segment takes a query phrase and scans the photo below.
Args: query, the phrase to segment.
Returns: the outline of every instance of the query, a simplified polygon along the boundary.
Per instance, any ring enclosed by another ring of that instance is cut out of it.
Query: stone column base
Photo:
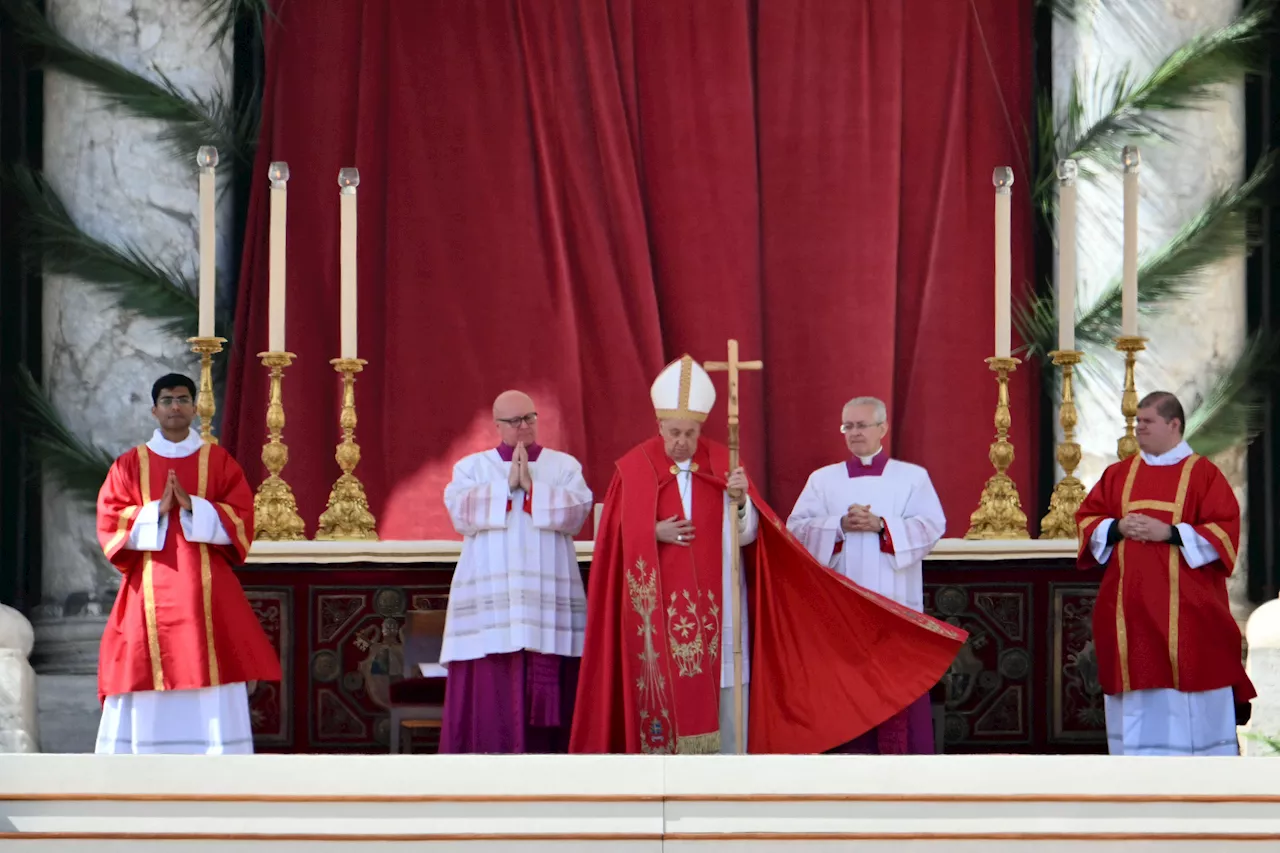
[[[28,660],[33,644],[32,626],[16,609],[0,604],[0,752],[7,753],[20,752],[31,753],[40,751],[37,709],[36,676]]]
[[[35,622],[35,647],[31,660],[38,675],[37,693],[38,722],[41,734],[41,751],[49,753],[93,753],[101,711],[97,696],[97,671],[99,644],[108,617],[97,612],[100,608],[90,607],[88,612],[70,616],[60,616],[53,612],[43,619],[38,613]]]
[[[1243,728],[1242,746],[1245,755],[1276,755],[1275,751],[1265,743],[1258,740],[1259,735],[1280,741],[1280,599],[1265,603],[1254,611],[1247,622],[1246,633],[1248,648],[1247,671],[1259,695],[1252,701],[1252,714],[1248,725]]]

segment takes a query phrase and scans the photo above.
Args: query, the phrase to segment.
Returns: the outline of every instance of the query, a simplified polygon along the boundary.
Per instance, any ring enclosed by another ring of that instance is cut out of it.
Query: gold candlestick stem
[[[354,390],[355,376],[367,362],[361,359],[335,359],[330,362],[343,377],[343,404],[340,421],[344,436],[336,449],[335,457],[343,473],[333,485],[326,510],[320,517],[316,540],[377,540],[376,521],[369,508],[363,485],[352,473],[360,461],[360,448],[353,438],[357,421]]]
[[[296,499],[290,487],[279,474],[288,463],[288,449],[281,439],[286,420],[282,399],[283,370],[290,365],[295,356],[290,352],[271,351],[257,354],[264,365],[270,369],[270,392],[267,416],[268,440],[262,449],[261,458],[269,474],[259,486],[255,495],[255,540],[290,541],[303,539],[305,526],[297,510]]]
[[[1135,422],[1138,406],[1138,397],[1135,380],[1136,355],[1145,349],[1145,338],[1138,336],[1121,336],[1116,339],[1116,349],[1125,354],[1125,374],[1121,408],[1125,419],[1125,434],[1117,441],[1117,455],[1120,460],[1127,459],[1137,453],[1139,449],[1135,433]]]
[[[191,350],[201,356],[201,366],[197,406],[197,412],[200,418],[200,432],[203,442],[210,444],[218,444],[218,440],[213,432],[213,423],[216,407],[213,391],[212,370],[212,356],[222,351],[222,345],[227,339],[219,337],[192,337],[187,339],[191,346]]]
[[[1026,516],[1022,509],[1016,485],[1006,472],[1014,458],[1014,446],[1008,439],[1008,432],[1011,422],[1008,388],[1008,377],[1020,362],[1015,358],[994,357],[985,359],[997,376],[998,396],[994,422],[997,438],[989,447],[989,458],[997,472],[987,480],[982,493],[979,507],[971,516],[971,524],[965,539],[1029,539]]]
[[[1057,351],[1050,353],[1054,364],[1062,369],[1062,382],[1059,419],[1063,432],[1063,441],[1058,444],[1056,454],[1057,461],[1064,471],[1064,476],[1056,485],[1051,497],[1049,510],[1042,520],[1040,539],[1073,539],[1077,538],[1076,514],[1085,496],[1085,490],[1082,482],[1073,475],[1081,460],[1081,447],[1074,439],[1074,429],[1078,421],[1073,392],[1073,379],[1074,365],[1079,364],[1082,358],[1081,351]]]

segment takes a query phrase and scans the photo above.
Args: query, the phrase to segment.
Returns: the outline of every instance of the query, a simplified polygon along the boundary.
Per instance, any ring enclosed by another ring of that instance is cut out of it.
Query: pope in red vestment
[[[1080,567],[1107,566],[1093,611],[1093,635],[1100,684],[1107,701],[1107,727],[1112,754],[1237,754],[1234,705],[1247,702],[1257,694],[1243,668],[1241,634],[1229,606],[1226,582],[1236,564],[1240,531],[1240,507],[1226,478],[1212,462],[1194,453],[1182,439],[1182,408],[1173,395],[1158,391],[1143,400],[1138,413],[1138,438],[1143,451],[1108,467],[1077,512]]]
[[[722,656],[732,652],[732,633],[721,626],[728,617],[724,524],[738,523],[748,511],[760,513],[754,543],[744,551],[745,575],[750,588],[747,619],[751,637],[747,751],[751,753],[821,753],[856,738],[910,705],[943,676],[968,634],[865,589],[815,561],[748,482],[749,502],[734,514],[725,491],[746,479],[742,472],[728,472],[728,449],[696,434],[714,400],[714,391],[702,368],[687,355],[667,367],[651,389],[661,428],[682,427],[693,434],[690,449],[670,456],[666,432],[640,444],[620,459],[605,500],[589,578],[586,637],[569,751],[580,753],[710,753],[722,751]]]
[[[113,463],[98,499],[97,532],[104,554],[124,576],[101,642],[98,678],[100,700],[109,705],[115,697],[140,697],[236,685],[246,697],[244,682],[280,680],[280,663],[231,568],[245,561],[254,527],[253,495],[238,464],[222,447],[202,442],[193,430],[175,442],[191,418],[182,408],[193,405],[194,390],[176,384],[167,390],[155,389],[153,395],[163,394],[154,411],[162,426],[150,442],[126,451]],[[122,738],[133,743],[122,751],[201,751],[194,748],[163,749],[165,738],[154,740],[155,749],[138,749],[138,740],[150,737],[135,730]],[[226,697],[207,698],[185,706],[197,716]],[[156,725],[176,724],[171,715],[157,704]],[[104,746],[100,729],[100,751],[121,751]],[[187,379],[164,377],[159,384]],[[247,703],[242,715],[247,725]],[[194,718],[195,729],[204,723]]]

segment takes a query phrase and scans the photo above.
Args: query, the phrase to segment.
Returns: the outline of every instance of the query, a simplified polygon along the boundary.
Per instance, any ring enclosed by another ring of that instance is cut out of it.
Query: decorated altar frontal
[[[486,851],[778,851],[794,849],[880,851],[1112,851],[1137,847],[1172,852],[1274,849],[1280,840],[1280,763],[1222,758],[1135,758],[1095,756],[399,756],[140,756],[111,760],[89,755],[0,755],[0,846],[6,851],[296,851],[306,850],[379,851],[411,849]]]
[[[260,685],[250,698],[258,752],[330,753],[383,752],[389,748],[389,685],[403,677],[403,632],[409,610],[444,610],[461,541],[264,541],[255,541],[246,564],[237,574],[283,663],[283,682]],[[1105,753],[1102,695],[1095,678],[1089,620],[1101,572],[1075,569],[1075,542],[1070,540],[946,540],[941,541],[925,564],[925,607],[929,613],[964,628],[972,637],[932,694],[939,745],[948,753]],[[592,542],[575,543],[584,578],[589,572]],[[434,751],[433,732],[415,740],[414,751]]]

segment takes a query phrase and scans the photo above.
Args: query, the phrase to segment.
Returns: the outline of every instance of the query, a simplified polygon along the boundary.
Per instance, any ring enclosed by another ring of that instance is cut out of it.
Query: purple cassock
[[[527,651],[493,654],[476,659],[449,662],[439,753],[476,754],[567,753],[576,692],[580,659]],[[512,461],[513,447],[503,444],[496,449],[504,461]],[[527,447],[528,459],[535,462],[543,449],[535,444]]]

